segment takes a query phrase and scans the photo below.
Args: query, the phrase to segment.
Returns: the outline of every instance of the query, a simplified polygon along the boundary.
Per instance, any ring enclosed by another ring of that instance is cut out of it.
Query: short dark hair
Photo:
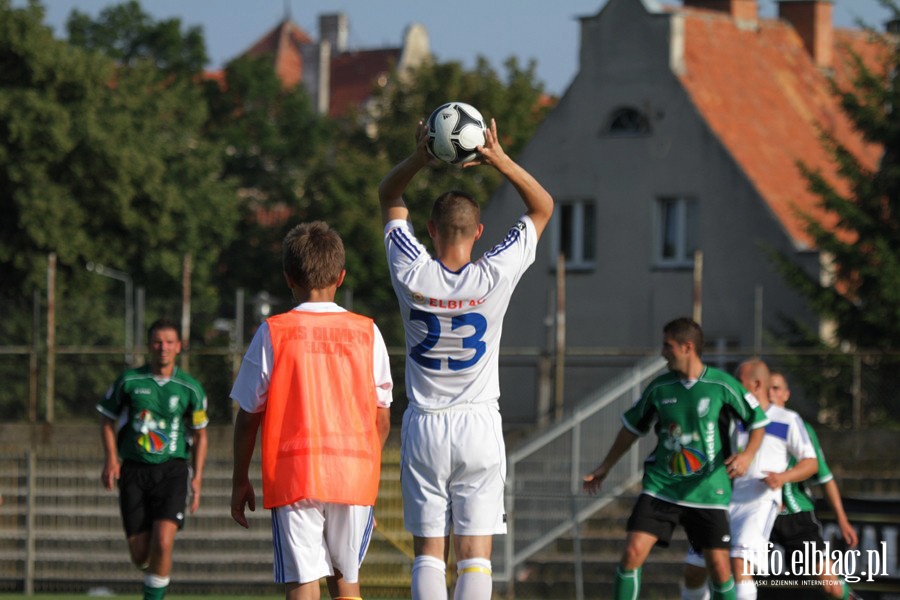
[[[664,335],[671,337],[680,343],[692,342],[698,357],[702,355],[704,340],[703,332],[701,326],[691,318],[682,317],[673,320],[666,324],[663,329]]]
[[[341,236],[324,221],[314,221],[297,225],[288,233],[283,242],[283,267],[285,272],[296,285],[309,290],[327,288],[338,281],[345,264],[345,251]]]
[[[147,336],[148,341],[152,339],[153,335],[156,331],[168,329],[175,330],[178,340],[181,341],[181,333],[179,325],[173,319],[166,317],[155,320],[148,329]]]
[[[480,221],[480,209],[478,204],[470,194],[457,190],[451,190],[440,195],[434,202],[431,213],[431,220],[442,235],[448,237],[469,237],[474,236]]]

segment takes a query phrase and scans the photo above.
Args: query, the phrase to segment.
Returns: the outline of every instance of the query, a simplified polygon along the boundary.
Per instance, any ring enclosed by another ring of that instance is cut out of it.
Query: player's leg
[[[814,548],[824,548],[824,542],[821,524],[811,510],[796,513],[779,515],[770,537],[771,541],[781,544],[785,549],[785,556],[794,556],[796,551],[803,552],[805,543],[813,544]],[[852,590],[844,579],[832,574],[833,570],[830,559],[826,555],[824,568],[818,570],[823,573],[818,578],[822,585],[823,594],[827,597],[846,599],[854,597]]]
[[[292,582],[285,584],[285,600],[320,600],[320,587],[318,581],[304,583]]]
[[[705,558],[702,551],[689,546],[689,549],[685,559],[683,575],[683,583],[681,589],[681,600],[710,600],[710,595]]]
[[[145,570],[144,581],[144,600],[158,600],[164,597],[170,580],[174,544],[177,531],[182,527],[187,500],[190,474],[186,460],[171,460],[161,464],[148,466],[145,470],[150,476],[151,486],[145,490],[148,514],[153,520],[149,546],[148,566]]]
[[[454,599],[490,599],[493,589],[491,555],[493,535],[507,533],[504,499],[506,467],[506,455],[499,410],[494,406],[475,406],[465,410],[455,411],[449,419],[453,444],[451,470],[454,475],[449,483],[452,511],[454,543],[458,577],[454,594]]]
[[[331,597],[336,600],[340,598],[347,600],[361,597],[360,588],[359,572],[368,549],[374,529],[374,507],[325,503],[324,507],[325,515],[325,540],[333,568],[334,575],[326,579]]]
[[[414,559],[412,570],[411,592],[413,600],[446,600],[448,596],[446,577],[446,568],[449,551],[449,537],[428,537],[414,536]]]
[[[145,569],[148,563],[152,525],[152,518],[148,513],[144,491],[141,481],[144,477],[146,469],[126,461],[122,467],[118,483],[119,491],[119,505],[130,556],[134,565],[140,569]]]
[[[333,600],[362,600],[360,585],[359,581],[352,583],[348,583],[338,569],[335,569],[335,574],[330,577],[326,577],[326,582],[329,594]]]
[[[325,539],[325,511],[322,503],[309,500],[303,500],[290,505],[273,508],[271,512],[274,555],[274,582],[284,584],[285,596],[288,600],[314,600],[319,598],[319,579],[335,576],[335,574]]]
[[[414,553],[411,587],[413,600],[443,600],[447,599],[446,566],[449,549],[450,519],[450,499],[447,493],[447,479],[450,474],[450,432],[447,425],[448,415],[419,413],[410,407],[404,414],[401,432],[401,488],[403,497],[404,527],[413,535]]]
[[[759,501],[732,503],[729,508],[732,535],[731,566],[735,581],[736,599],[741,600],[755,600],[757,596],[757,589],[753,579],[754,574],[767,572],[769,557],[769,538],[779,511],[779,504],[768,497]]]
[[[735,590],[729,560],[729,549],[731,542],[731,532],[729,522],[729,511],[725,508],[699,508],[683,507],[680,522],[685,528],[692,549],[701,550],[709,583],[710,597],[714,600],[735,598]],[[694,562],[695,566],[699,564],[698,560]]]
[[[154,522],[150,542],[149,554],[147,566],[144,570],[144,600],[159,600],[164,598],[169,584],[172,565],[172,557],[175,537],[178,530],[178,524],[169,520],[161,519]]]
[[[493,536],[489,535],[454,535],[454,549],[457,560],[457,580],[454,595],[455,600],[474,598],[491,598],[493,587],[491,556]]]
[[[613,599],[617,600],[637,598],[640,592],[642,567],[654,545],[658,544],[667,548],[682,511],[678,505],[649,496],[641,493],[627,522],[627,532],[626,545],[616,571]]]
[[[708,548],[704,550],[704,554],[710,579],[711,600],[737,600],[737,588],[733,574],[729,557],[729,550],[725,548]]]

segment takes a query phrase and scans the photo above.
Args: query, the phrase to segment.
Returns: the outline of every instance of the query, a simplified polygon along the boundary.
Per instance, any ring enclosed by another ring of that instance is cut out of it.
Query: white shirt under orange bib
[[[245,371],[243,366],[231,394],[247,412],[265,411],[262,424],[262,457],[263,503],[266,508],[287,505],[302,499],[357,505],[374,505],[380,474],[381,446],[376,427],[376,409],[390,404],[391,375],[376,376],[376,357],[387,356],[383,341],[371,319],[345,311],[328,302],[328,311],[310,311],[305,304],[292,311],[270,318],[257,333],[245,358],[259,360]]]

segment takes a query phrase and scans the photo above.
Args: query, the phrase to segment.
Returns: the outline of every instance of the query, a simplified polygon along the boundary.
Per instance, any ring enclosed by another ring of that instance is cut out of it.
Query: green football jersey
[[[117,441],[119,453],[122,459],[157,464],[176,458],[188,458],[189,451],[185,429],[202,429],[208,424],[206,395],[199,382],[176,367],[170,379],[161,379],[153,376],[149,365],[124,371],[97,406],[98,411],[110,419],[118,420],[120,425]]]
[[[658,377],[649,384],[638,401],[623,415],[624,426],[637,435],[647,435],[652,425],[658,437],[657,446],[644,463],[643,493],[680,505],[704,508],[727,508],[731,497],[731,483],[724,463],[730,453],[728,427],[731,418],[739,420],[749,429],[764,427],[768,420],[755,398],[733,377],[717,369],[706,366],[697,381],[686,381],[673,371]]]
[[[812,444],[815,450],[818,461],[818,470],[814,478],[810,478],[800,483],[785,483],[782,489],[783,505],[782,514],[790,514],[809,511],[813,511],[815,507],[815,500],[809,486],[813,483],[824,484],[834,478],[827,464],[815,431],[808,423],[804,422],[807,431]],[[798,462],[791,456],[788,465],[788,469],[792,468]]]

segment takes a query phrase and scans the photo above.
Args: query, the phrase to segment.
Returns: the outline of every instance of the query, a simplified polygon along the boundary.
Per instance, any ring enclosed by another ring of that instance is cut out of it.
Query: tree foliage
[[[900,64],[900,46],[894,38],[880,36],[881,43],[885,44],[887,63],[875,67],[854,56],[855,77],[850,88],[842,89],[833,84],[844,111],[867,142],[877,144],[883,148],[882,158],[875,170],[867,169],[856,156],[827,132],[822,134],[823,140],[838,166],[839,175],[847,184],[847,193],[842,193],[819,172],[801,164],[801,169],[824,212],[834,217],[836,225],[826,228],[820,219],[805,215],[807,231],[830,264],[833,276],[824,282],[796,265],[785,255],[778,260],[791,283],[808,298],[817,313],[835,323],[837,340],[861,349],[893,349],[900,338],[900,109],[900,82],[895,75]]]
[[[306,181],[316,157],[333,136],[326,119],[316,114],[303,87],[285,88],[277,76],[271,61],[263,57],[239,57],[225,67],[223,83],[207,82],[204,95],[210,108],[210,117],[206,127],[207,136],[224,149],[225,173],[238,182],[240,201],[237,208],[240,217],[236,236],[220,257],[218,281],[223,291],[231,292],[241,286],[252,294],[264,291],[273,294],[286,291],[281,269],[280,244],[289,227],[296,224],[298,211],[306,202]]]
[[[130,274],[136,286],[146,286],[149,315],[178,314],[183,256],[189,253],[193,259],[193,293],[197,311],[211,313],[217,310],[217,296],[210,281],[221,247],[231,239],[236,212],[234,186],[223,178],[221,152],[202,135],[207,113],[198,89],[190,77],[161,73],[155,62],[145,58],[122,65],[96,49],[86,50],[56,39],[43,23],[43,9],[34,1],[24,8],[12,8],[8,0],[0,0],[0,214],[0,296],[30,298],[32,290],[46,288],[47,256],[52,252],[58,257],[57,310],[67,318],[57,321],[59,344],[106,344],[123,342],[121,321],[111,324],[101,291],[122,286],[85,271],[87,262],[100,263]],[[21,316],[5,315],[14,326],[27,327],[31,322],[31,310]],[[58,388],[74,395],[82,383],[59,381]]]
[[[96,19],[74,10],[67,22],[68,40],[58,40],[44,23],[44,12],[38,0],[14,9],[10,0],[0,0],[0,249],[0,330],[6,343],[30,344],[33,290],[46,297],[48,254],[58,256],[57,307],[57,344],[123,346],[122,283],[86,271],[87,262],[99,263],[126,273],[147,291],[146,320],[180,314],[184,255],[192,257],[193,345],[226,343],[210,333],[214,319],[234,315],[234,290],[244,288],[249,299],[262,290],[281,298],[277,310],[290,306],[281,273],[280,244],[288,228],[303,220],[325,219],[341,233],[347,250],[346,296],[339,292],[339,301],[352,301],[352,308],[376,318],[390,345],[402,343],[401,326],[384,259],[377,186],[389,168],[413,150],[416,123],[445,101],[459,99],[479,107],[488,118],[496,115],[504,149],[515,158],[548,110],[532,64],[522,69],[514,58],[506,62],[502,77],[482,58],[472,71],[456,63],[428,63],[410,74],[391,74],[391,84],[378,90],[379,114],[336,120],[317,114],[302,88],[286,89],[275,74],[271,60],[243,57],[230,63],[219,80],[205,76],[206,48],[200,28],[184,28],[178,19],[155,21],[133,0],[104,9]],[[58,416],[90,414],[95,400],[122,366],[120,356],[64,365],[57,374]],[[418,178],[408,198],[421,231],[433,198],[450,187],[467,190],[484,203],[501,182],[498,174],[488,167],[463,170],[441,165]],[[0,417],[22,417],[26,392],[21,366],[0,366],[11,393],[0,396]],[[217,359],[191,361],[213,398],[227,402],[228,377],[222,377],[223,363]],[[86,404],[84,390],[93,390]]]
[[[787,323],[787,338],[796,346],[828,348],[836,343],[845,348],[877,351],[862,355],[860,365],[866,374],[856,392],[867,407],[862,419],[872,423],[896,422],[896,413],[882,400],[894,397],[898,381],[893,357],[883,352],[896,350],[900,332],[900,109],[900,80],[897,75],[900,64],[900,38],[870,31],[872,38],[883,46],[883,64],[867,64],[859,55],[852,55],[854,77],[849,88],[831,84],[842,108],[864,140],[882,148],[881,160],[874,169],[867,168],[854,154],[826,131],[821,138],[837,165],[840,178],[846,183],[845,192],[832,185],[821,173],[801,163],[800,167],[825,214],[833,218],[834,226],[825,227],[822,220],[804,214],[806,229],[823,258],[830,275],[823,280],[793,262],[789,255],[774,255],[775,261],[788,280],[806,298],[819,316],[835,325],[835,340],[820,340],[817,333],[796,322]],[[827,367],[816,363],[823,358],[800,356],[785,360],[793,369],[807,373],[803,383],[808,395],[818,400],[819,418],[834,425],[845,425],[861,415],[853,415],[854,370],[851,356],[830,356]],[[900,11],[893,0],[881,0],[898,18]]]

